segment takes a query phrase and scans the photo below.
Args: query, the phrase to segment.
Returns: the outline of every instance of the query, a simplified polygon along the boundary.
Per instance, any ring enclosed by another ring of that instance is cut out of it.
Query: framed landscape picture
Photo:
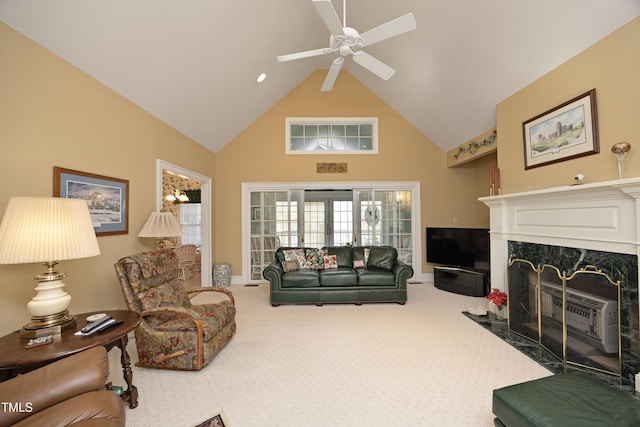
[[[600,152],[599,151],[596,98],[596,91],[593,89],[535,117],[523,123],[524,154],[525,170]]]
[[[87,202],[95,231],[98,236],[103,235],[128,234],[128,180],[120,179],[57,167],[54,167],[54,197],[81,199]]]

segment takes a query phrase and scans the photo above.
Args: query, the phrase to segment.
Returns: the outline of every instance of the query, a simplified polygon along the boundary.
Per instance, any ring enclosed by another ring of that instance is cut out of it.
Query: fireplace
[[[510,257],[507,267],[508,276],[509,310],[508,329],[528,338],[549,350],[564,366],[601,372],[618,377],[619,383],[631,381],[639,368],[638,349],[638,258],[633,255],[510,241],[508,245]]]
[[[575,367],[594,370],[618,377],[621,383],[633,384],[640,369],[640,335],[638,302],[638,253],[640,246],[640,179],[634,178],[581,185],[557,187],[541,190],[480,198],[490,209],[491,259],[491,284],[509,293],[509,329],[528,338],[549,350],[568,368]]]

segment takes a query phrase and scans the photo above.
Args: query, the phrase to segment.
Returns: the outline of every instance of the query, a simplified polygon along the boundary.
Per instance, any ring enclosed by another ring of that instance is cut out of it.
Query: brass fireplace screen
[[[616,376],[622,384],[621,303],[621,287],[619,281],[614,282],[610,276],[593,266],[586,266],[569,274],[552,265],[547,264],[535,266],[530,260],[510,258],[508,264],[508,279],[509,309],[508,324],[509,330],[533,341],[545,348],[562,363],[565,371],[570,367],[595,371]]]

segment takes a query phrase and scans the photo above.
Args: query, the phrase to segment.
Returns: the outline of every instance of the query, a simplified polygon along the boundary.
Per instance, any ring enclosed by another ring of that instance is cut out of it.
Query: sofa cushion
[[[352,257],[354,261],[357,260],[362,260],[364,261],[364,265],[366,266],[370,253],[370,247],[365,247],[361,246],[359,247],[353,247],[352,250]]]
[[[350,270],[352,267],[352,248],[349,246],[337,246],[333,247],[324,247],[325,255],[336,255],[338,267],[348,267]]]
[[[317,287],[320,285],[319,278],[319,270],[308,270],[303,270],[291,271],[283,274],[282,279],[282,288],[304,288]]]
[[[327,287],[345,287],[356,286],[358,278],[356,272],[350,267],[341,267],[331,270],[323,270],[320,275],[320,286]]]
[[[358,286],[395,286],[395,275],[390,271],[379,269],[368,269],[364,270],[358,270]]]
[[[381,269],[384,270],[391,271],[396,262],[397,258],[397,251],[395,248],[388,246],[380,246],[378,247],[371,247],[369,257],[367,263],[367,268]]]

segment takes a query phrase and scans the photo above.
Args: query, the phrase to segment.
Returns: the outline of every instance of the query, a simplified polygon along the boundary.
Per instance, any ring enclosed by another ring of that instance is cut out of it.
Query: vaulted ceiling
[[[0,19],[215,153],[316,69],[329,67],[335,56],[331,54],[279,64],[275,56],[329,46],[329,31],[309,0],[0,0]],[[502,0],[346,0],[346,24],[361,33],[411,11],[415,15],[417,29],[363,49],[397,71],[387,82],[347,58],[345,68],[446,152],[495,126],[495,105],[640,14],[640,0],[546,0],[524,1]],[[339,17],[342,21],[344,0],[332,0]],[[264,83],[255,83],[258,74],[268,73]]]

